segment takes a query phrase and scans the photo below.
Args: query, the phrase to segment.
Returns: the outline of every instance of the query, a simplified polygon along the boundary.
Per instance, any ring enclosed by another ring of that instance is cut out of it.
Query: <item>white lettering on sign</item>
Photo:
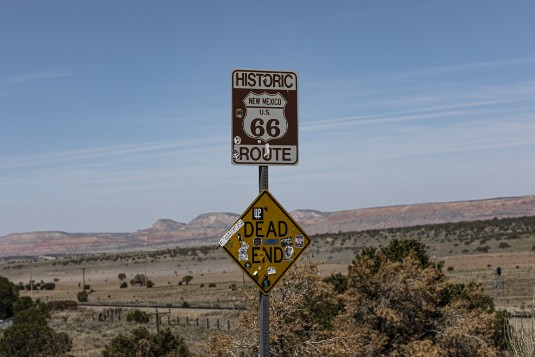
[[[234,157],[234,162],[245,163],[293,163],[297,162],[297,152],[296,147],[292,146],[276,145],[270,145],[268,150],[265,146],[260,147],[253,145],[235,145],[233,150],[236,150]]]
[[[263,89],[284,90],[297,90],[297,79],[295,73],[283,72],[253,72],[238,70],[233,72],[233,88]]]
[[[241,219],[239,220],[238,220],[220,240],[219,242],[220,246],[224,246],[228,241],[244,224],[244,223]]]

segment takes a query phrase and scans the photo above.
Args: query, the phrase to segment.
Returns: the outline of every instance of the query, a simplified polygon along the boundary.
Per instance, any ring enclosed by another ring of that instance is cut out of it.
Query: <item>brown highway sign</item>
[[[298,131],[297,76],[296,72],[262,70],[236,69],[232,73],[232,141],[231,145],[232,163],[238,165],[298,165]]]

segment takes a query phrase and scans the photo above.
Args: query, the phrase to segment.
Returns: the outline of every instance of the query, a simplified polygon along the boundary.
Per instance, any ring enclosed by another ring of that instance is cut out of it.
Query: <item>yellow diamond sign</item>
[[[263,294],[269,294],[271,290],[310,244],[310,239],[288,213],[272,195],[269,191],[263,190],[229,230],[221,239],[219,243],[240,267],[260,289]]]

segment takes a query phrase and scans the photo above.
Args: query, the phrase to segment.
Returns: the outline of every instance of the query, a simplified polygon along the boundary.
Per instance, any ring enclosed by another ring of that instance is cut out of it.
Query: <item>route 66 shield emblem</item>
[[[280,138],[284,136],[288,129],[288,123],[285,114],[285,109],[287,102],[283,96],[279,93],[271,94],[264,92],[260,94],[250,92],[243,100],[246,110],[245,118],[243,120],[243,129],[247,136],[255,139],[259,139],[266,143],[270,140]]]

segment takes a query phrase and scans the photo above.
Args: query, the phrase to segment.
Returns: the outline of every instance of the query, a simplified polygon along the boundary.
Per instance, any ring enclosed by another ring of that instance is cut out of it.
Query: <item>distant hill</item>
[[[188,223],[177,222],[171,219],[159,219],[149,228],[130,233],[69,233],[56,231],[17,233],[0,237],[0,257],[17,256],[31,256],[96,252],[120,251],[209,244],[216,244],[221,236],[229,229],[240,215],[232,213],[205,213]],[[535,216],[535,195],[518,197],[456,202],[418,204],[348,210],[332,212],[324,212],[313,210],[297,210],[290,213],[309,235],[320,233],[359,231],[373,229],[391,228],[454,222],[470,221],[528,216]]]

